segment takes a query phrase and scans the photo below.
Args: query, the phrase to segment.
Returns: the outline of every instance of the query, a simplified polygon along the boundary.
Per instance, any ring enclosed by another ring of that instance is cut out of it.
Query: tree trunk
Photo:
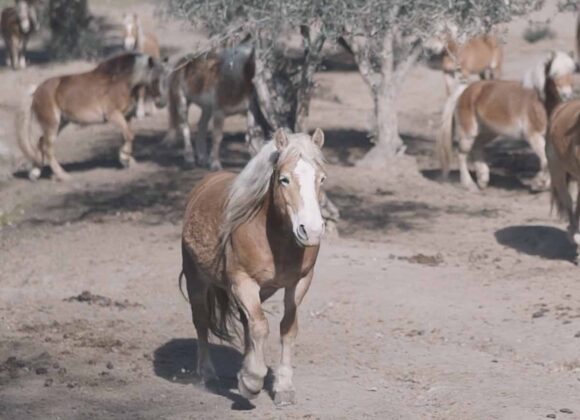
[[[91,20],[87,0],[50,0],[48,9],[49,23],[52,37],[49,49],[52,55],[58,58],[79,57],[93,57],[102,44],[100,38],[90,32],[88,28]]]

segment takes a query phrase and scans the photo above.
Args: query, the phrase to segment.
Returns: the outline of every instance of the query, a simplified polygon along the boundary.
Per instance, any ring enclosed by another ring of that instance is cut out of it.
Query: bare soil
[[[548,194],[531,194],[524,183],[537,167],[537,161],[522,142],[498,142],[488,150],[494,169],[490,188],[479,194],[467,194],[456,183],[438,183],[433,148],[436,127],[445,98],[442,74],[421,65],[410,74],[400,101],[401,130],[411,156],[382,173],[368,173],[352,165],[370,146],[367,137],[371,101],[362,80],[348,62],[331,60],[327,70],[319,74],[310,127],[322,127],[327,135],[326,155],[330,163],[328,193],[341,210],[340,237],[324,242],[314,282],[300,310],[300,329],[294,365],[299,404],[276,410],[271,398],[272,375],[260,397],[250,404],[237,394],[235,375],[242,357],[238,347],[216,343],[211,350],[222,383],[209,391],[197,383],[193,373],[197,342],[187,302],[181,297],[176,281],[180,270],[180,230],[186,195],[207,171],[183,169],[179,150],[160,146],[166,125],[165,113],[132,124],[136,131],[137,168],[122,171],[114,158],[122,137],[112,126],[68,127],[58,141],[57,154],[74,177],[70,183],[57,183],[46,177],[32,184],[20,170],[0,188],[0,419],[222,419],[226,418],[417,419],[539,419],[554,415],[559,419],[580,418],[580,282],[562,223],[551,216]],[[14,145],[13,116],[26,89],[50,76],[90,68],[89,62],[53,63],[40,60],[21,73],[0,69],[0,134]],[[559,15],[552,21],[557,37],[528,45],[522,38],[525,22],[515,22],[507,28],[504,77],[515,79],[548,49],[573,49],[575,16]],[[155,22],[153,6],[100,1],[93,9],[111,22],[111,42],[115,42],[122,9],[139,11],[159,36],[167,51],[176,54],[193,49],[204,38],[174,22]],[[243,118],[228,119],[222,158],[228,170],[240,170],[248,158],[243,142]],[[267,345],[267,362],[275,369],[279,352],[277,326],[282,310],[279,295],[265,304],[272,329]],[[551,16],[551,6],[537,18]],[[192,124],[200,113],[191,110]]]

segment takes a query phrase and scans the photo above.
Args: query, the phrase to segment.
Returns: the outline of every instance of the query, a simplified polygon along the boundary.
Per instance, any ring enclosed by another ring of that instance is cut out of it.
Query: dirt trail
[[[421,65],[411,74],[400,102],[404,137],[421,170],[415,177],[396,169],[378,174],[366,174],[349,165],[369,147],[365,137],[370,102],[362,81],[355,72],[331,71],[321,73],[310,126],[320,126],[328,133],[326,154],[330,162],[328,192],[342,212],[341,237],[324,243],[313,285],[300,309],[300,327],[294,363],[298,405],[278,410],[268,394],[273,379],[252,406],[238,396],[234,377],[242,358],[237,348],[216,344],[212,350],[222,385],[211,392],[194,383],[195,337],[188,306],[177,289],[181,219],[186,195],[206,171],[181,169],[180,151],[159,146],[166,122],[164,113],[136,124],[136,156],[140,164],[133,170],[119,170],[115,157],[121,136],[111,127],[68,128],[59,139],[57,152],[74,178],[66,185],[44,179],[34,184],[18,177],[0,185],[0,382],[0,419],[92,418],[139,419],[307,418],[340,419],[380,418],[397,419],[540,419],[553,414],[559,419],[580,419],[580,285],[562,223],[550,215],[547,194],[531,195],[516,177],[529,175],[536,163],[527,149],[508,150],[502,143],[490,149],[490,157],[496,165],[490,189],[478,195],[464,193],[457,185],[434,182],[433,137],[445,93],[442,75]],[[574,16],[564,14],[553,22],[559,37],[530,46],[521,40],[522,23],[511,24],[506,47],[506,78],[516,78],[545,50],[573,46]],[[8,93],[0,100],[1,124],[8,128],[22,88],[48,76],[89,67],[89,62],[36,66],[18,74],[0,69],[0,84]],[[228,120],[223,163],[237,171],[248,158],[242,141],[243,120],[236,118]],[[168,51],[186,51],[200,36],[186,33],[176,24],[162,23],[155,27]],[[282,312],[279,295],[266,305],[271,333],[267,343],[268,365],[276,368],[279,349],[277,327]],[[110,8],[96,10],[119,20]],[[138,8],[150,16],[153,7]]]

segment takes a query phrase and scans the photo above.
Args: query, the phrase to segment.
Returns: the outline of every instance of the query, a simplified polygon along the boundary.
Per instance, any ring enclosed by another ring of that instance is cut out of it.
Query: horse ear
[[[287,147],[287,146],[289,142],[287,135],[284,129],[282,128],[278,128],[275,133],[274,136],[274,140],[277,150],[282,150]]]
[[[573,50],[570,50],[568,53],[571,58],[574,59],[575,59],[575,54]]]
[[[151,56],[149,56],[148,59],[148,66],[149,68],[153,68],[155,65],[155,59]]]
[[[315,145],[319,148],[322,148],[324,143],[324,135],[323,131],[319,128],[317,128],[313,134],[312,136],[312,140]]]
[[[139,23],[140,19],[138,14],[136,13],[133,14],[133,18],[135,22],[135,23]]]

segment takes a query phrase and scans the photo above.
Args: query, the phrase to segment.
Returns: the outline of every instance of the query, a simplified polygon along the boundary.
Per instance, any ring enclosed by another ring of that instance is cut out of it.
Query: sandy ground
[[[490,189],[480,194],[466,194],[454,183],[441,184],[434,179],[433,140],[445,93],[441,74],[420,65],[409,77],[399,105],[403,135],[420,171],[394,169],[378,174],[363,173],[350,165],[368,148],[366,133],[371,102],[361,78],[353,71],[321,72],[310,125],[322,127],[327,132],[328,192],[341,210],[340,238],[327,240],[322,249],[314,282],[300,310],[300,330],[294,363],[298,405],[276,409],[271,399],[271,374],[262,395],[250,404],[237,394],[235,374],[242,360],[238,348],[217,343],[212,349],[222,386],[206,391],[193,377],[196,341],[188,306],[177,290],[181,218],[187,193],[206,172],[202,170],[182,170],[179,151],[159,146],[167,122],[164,113],[135,123],[137,168],[121,171],[115,159],[121,136],[110,126],[66,128],[59,140],[57,153],[75,179],[65,184],[44,179],[32,184],[20,174],[0,185],[0,364],[0,419],[203,419],[245,418],[358,419],[503,419],[580,418],[580,285],[562,223],[550,215],[548,194],[530,194],[519,180],[532,173],[536,163],[528,149],[499,144],[488,151],[495,168]],[[558,37],[531,45],[521,39],[525,21],[508,26],[505,78],[517,78],[538,56],[552,48],[569,50],[573,48],[574,15],[561,15],[552,23]],[[18,73],[0,69],[2,135],[13,139],[12,119],[23,90],[51,75],[89,68],[91,63],[75,62],[66,64],[42,63]],[[226,123],[228,133],[223,152],[225,166],[238,171],[249,157],[240,138],[244,120],[234,117]],[[201,38],[172,22],[153,25],[168,52],[188,51]],[[277,323],[282,315],[279,295],[266,303],[271,332],[267,345],[268,365],[276,368],[278,355]],[[100,2],[95,11],[118,23],[121,13],[112,13],[111,2]],[[152,21],[153,7],[130,5],[126,10],[138,10]]]

